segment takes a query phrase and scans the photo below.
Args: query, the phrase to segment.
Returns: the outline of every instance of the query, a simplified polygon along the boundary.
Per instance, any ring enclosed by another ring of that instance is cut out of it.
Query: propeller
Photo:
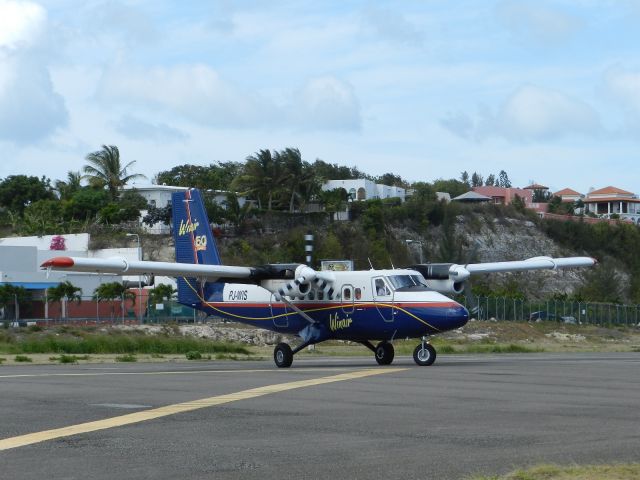
[[[466,268],[473,260],[480,246],[480,242],[476,240],[473,246],[469,251],[467,256],[467,260],[464,266],[464,271],[466,271],[468,275],[463,283],[464,293],[466,301],[466,305],[470,315],[475,317],[479,311],[479,307],[477,297],[473,295],[470,274]]]

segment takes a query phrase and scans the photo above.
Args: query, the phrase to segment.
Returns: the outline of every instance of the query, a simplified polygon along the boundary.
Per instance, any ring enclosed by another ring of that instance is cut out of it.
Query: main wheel
[[[293,359],[293,353],[291,348],[288,344],[284,343],[279,343],[274,349],[274,360],[277,367],[282,368],[287,368],[291,366]]]
[[[394,348],[392,344],[388,342],[381,342],[376,346],[375,353],[375,359],[379,365],[387,365],[391,364],[394,358]]]
[[[436,350],[432,345],[428,344],[424,344],[424,349],[423,344],[419,344],[414,350],[413,355],[414,360],[417,365],[424,366],[429,366],[433,364],[436,358]]]

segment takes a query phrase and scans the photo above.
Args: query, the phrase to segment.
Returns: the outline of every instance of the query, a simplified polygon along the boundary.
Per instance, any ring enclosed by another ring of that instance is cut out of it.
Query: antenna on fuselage
[[[395,267],[391,258],[389,254],[389,259],[392,269],[395,269]]]
[[[373,269],[374,271],[374,268],[370,258],[368,256],[367,259],[370,265],[372,271]]]

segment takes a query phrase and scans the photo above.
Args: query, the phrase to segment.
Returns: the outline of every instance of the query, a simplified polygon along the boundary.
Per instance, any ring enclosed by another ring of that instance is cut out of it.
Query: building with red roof
[[[589,192],[584,199],[585,208],[585,212],[593,214],[610,219],[612,215],[616,215],[623,219],[631,220],[640,225],[640,198],[633,193],[612,186],[608,186],[600,189]]]
[[[558,191],[553,194],[555,196],[560,197],[562,202],[574,202],[583,199],[584,195],[570,188],[565,188]]]

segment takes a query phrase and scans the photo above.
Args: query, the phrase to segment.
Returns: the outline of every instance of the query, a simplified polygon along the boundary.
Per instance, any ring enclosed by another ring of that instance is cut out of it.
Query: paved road
[[[86,479],[363,478],[415,478],[458,479],[473,473],[499,473],[541,462],[576,463],[627,462],[640,460],[640,354],[538,354],[493,356],[441,356],[434,367],[416,367],[409,358],[398,358],[391,369],[374,366],[370,360],[325,358],[296,361],[290,370],[278,370],[269,362],[228,362],[62,366],[0,366],[0,440],[0,477],[4,479]],[[42,439],[42,431],[82,424],[71,437],[54,432],[54,438],[20,446],[20,437],[30,442]],[[87,422],[107,420],[102,430],[88,431]],[[151,420],[139,421],[147,412],[155,412]]]

